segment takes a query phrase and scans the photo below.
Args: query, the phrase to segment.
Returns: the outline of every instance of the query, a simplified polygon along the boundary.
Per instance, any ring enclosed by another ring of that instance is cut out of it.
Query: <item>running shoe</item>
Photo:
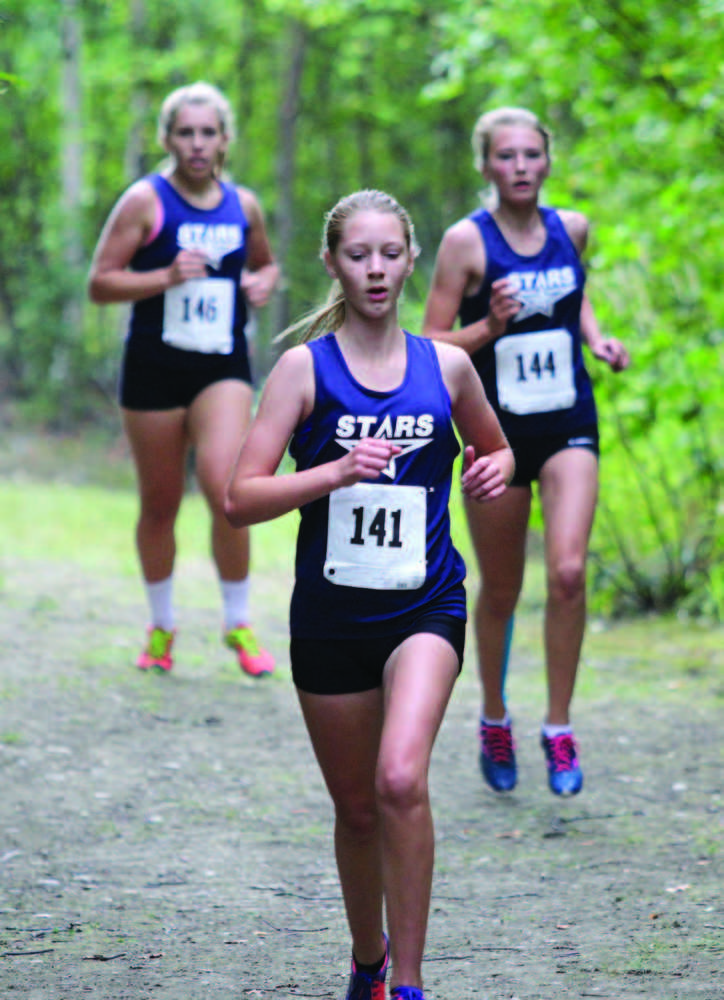
[[[517,782],[517,770],[511,725],[491,725],[480,719],[480,766],[485,780],[492,789],[499,792],[509,791],[513,789]]]
[[[171,670],[173,665],[171,653],[175,633],[158,627],[149,626],[147,632],[148,636],[146,646],[136,661],[136,666],[141,670],[155,669],[167,672]]]
[[[390,995],[391,1000],[425,1000],[425,998],[422,990],[416,987],[402,986],[398,986],[393,988]]]
[[[376,973],[370,974],[358,969],[354,956],[352,958],[350,979],[345,1000],[385,1000],[385,981],[389,965],[389,943],[386,935],[383,935],[385,943],[385,954],[382,968]]]
[[[260,677],[266,674],[271,674],[274,669],[274,660],[269,652],[261,648],[251,628],[244,625],[239,625],[225,633],[224,641],[227,646],[236,652],[240,668],[248,675],[254,677]]]
[[[569,732],[551,737],[541,734],[541,745],[545,754],[548,771],[548,780],[550,789],[554,794],[562,796],[576,795],[583,787],[583,774],[577,756],[577,749],[573,734]]]

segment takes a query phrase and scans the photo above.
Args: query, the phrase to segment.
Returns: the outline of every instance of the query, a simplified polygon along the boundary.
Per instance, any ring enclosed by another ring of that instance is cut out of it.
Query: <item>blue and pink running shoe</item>
[[[577,755],[577,749],[573,734],[569,732],[550,737],[542,733],[541,738],[541,745],[545,754],[548,771],[548,780],[550,789],[554,794],[562,796],[569,796],[577,794],[583,786],[583,775]]]
[[[416,987],[402,986],[396,986],[390,993],[391,1000],[425,1000],[425,998],[422,990]]]
[[[367,973],[358,969],[356,961],[352,957],[351,972],[345,1000],[385,1000],[385,982],[389,965],[389,943],[386,935],[383,935],[385,943],[385,954],[383,964],[379,971],[373,974]]]
[[[480,738],[480,767],[486,781],[493,790],[500,792],[511,791],[517,783],[517,770],[512,729],[511,725],[492,725],[481,719],[479,732]]]

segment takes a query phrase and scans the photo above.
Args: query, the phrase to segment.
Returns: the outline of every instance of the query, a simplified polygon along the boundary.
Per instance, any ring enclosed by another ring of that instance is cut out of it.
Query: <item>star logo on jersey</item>
[[[244,244],[242,227],[234,223],[229,224],[223,223],[213,224],[185,223],[178,227],[177,236],[177,244],[181,249],[190,250],[198,250],[206,256],[208,264],[215,270],[219,270],[222,261],[225,256],[241,248]]]
[[[559,268],[551,268],[544,271],[513,272],[506,276],[513,288],[513,297],[521,303],[521,308],[513,318],[513,322],[517,323],[537,314],[552,318],[557,303],[575,291],[577,286],[575,271],[571,266]]]
[[[396,474],[396,460],[411,452],[419,449],[430,443],[430,438],[422,439],[417,438],[412,440],[407,438],[395,439],[384,438],[392,444],[397,446],[402,450],[397,454],[392,456],[387,466],[382,471],[381,475],[387,476],[390,479],[394,479]],[[341,439],[337,436],[336,443],[346,450],[351,452],[358,442],[358,440]]]

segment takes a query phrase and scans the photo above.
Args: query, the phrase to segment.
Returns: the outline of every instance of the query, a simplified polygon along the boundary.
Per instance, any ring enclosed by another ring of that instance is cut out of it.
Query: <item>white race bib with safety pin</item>
[[[353,486],[339,489],[330,494],[326,559],[324,566],[324,576],[331,584],[375,590],[412,590],[421,587],[426,577],[426,491],[424,487],[384,485],[359,483]]]
[[[496,340],[495,348],[498,398],[501,408],[511,413],[520,415],[553,411],[572,407],[577,399],[573,372],[572,339],[570,332],[564,329],[549,330],[508,336]]]
[[[162,338],[164,342],[179,349],[207,353],[230,354],[233,347],[232,327],[234,304],[234,281],[229,278],[194,278],[167,290],[164,296],[164,316]]]

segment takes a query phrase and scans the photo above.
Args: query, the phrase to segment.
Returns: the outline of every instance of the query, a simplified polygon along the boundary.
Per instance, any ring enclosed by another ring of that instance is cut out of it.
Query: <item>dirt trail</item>
[[[332,854],[330,807],[307,742],[286,665],[286,588],[259,570],[259,628],[281,663],[273,679],[256,683],[241,677],[219,642],[216,611],[186,607],[172,676],[142,676],[131,667],[143,614],[136,580],[98,577],[69,566],[1,561],[0,573],[0,997],[36,1000],[208,1000],[251,997],[343,998],[349,959],[348,938]],[[471,654],[435,751],[432,782],[438,839],[436,877],[424,972],[429,1000],[549,1000],[598,997],[619,1000],[720,1000],[724,998],[723,717],[722,653],[701,655],[692,699],[685,684],[677,697],[673,663],[649,667],[651,694],[628,701],[617,694],[637,665],[637,654],[624,644],[613,658],[603,636],[589,635],[586,668],[602,678],[579,694],[576,718],[587,784],[577,799],[561,802],[547,791],[537,737],[542,701],[537,625],[520,618],[511,686],[521,769],[519,790],[502,799],[484,789],[477,770],[475,733],[478,696]]]

